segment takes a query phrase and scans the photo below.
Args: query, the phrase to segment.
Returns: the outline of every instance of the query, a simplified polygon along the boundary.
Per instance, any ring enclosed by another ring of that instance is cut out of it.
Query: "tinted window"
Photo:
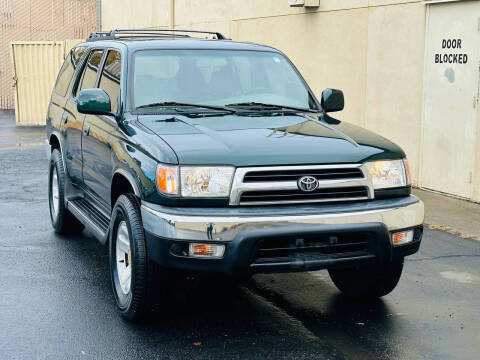
[[[103,50],[94,50],[90,55],[87,64],[86,64],[78,91],[83,89],[94,88],[96,84],[96,79],[98,70],[103,54]]]
[[[100,81],[100,87],[109,95],[111,102],[111,108],[112,112],[117,112],[118,104],[118,99],[120,88],[121,66],[121,56],[119,52],[112,50],[108,52],[107,56]]]
[[[216,50],[147,50],[136,52],[134,60],[134,103],[136,107],[148,104],[163,102],[178,102],[217,105],[225,105],[248,102],[258,102],[279,105],[287,105],[304,108],[317,108],[308,90],[300,77],[287,59],[279,53],[273,52]]]
[[[80,61],[86,50],[86,48],[84,47],[80,47],[73,49],[71,53],[72,61],[75,68],[78,66]]]
[[[85,47],[79,47],[71,50],[65,59],[61,69],[60,69],[55,87],[55,91],[59,94],[63,96],[66,94],[67,90],[72,78],[76,68],[81,58],[85,51]]]

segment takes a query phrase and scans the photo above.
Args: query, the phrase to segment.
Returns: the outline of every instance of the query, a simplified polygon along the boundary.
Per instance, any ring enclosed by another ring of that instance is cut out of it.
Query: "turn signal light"
[[[413,239],[413,234],[414,236],[413,230],[410,230],[406,231],[396,232],[392,234],[392,241],[393,245],[402,245],[411,242]]]
[[[408,159],[403,159],[405,169],[406,177],[406,184],[408,185],[412,185],[412,178],[410,166],[407,160]]]
[[[223,257],[225,249],[225,245],[208,244],[190,243],[189,248],[189,255],[195,257],[202,257],[219,258]]]
[[[173,167],[162,165],[158,165],[156,177],[157,181],[157,187],[160,192],[169,195],[173,195],[177,194],[178,190],[178,167]]]

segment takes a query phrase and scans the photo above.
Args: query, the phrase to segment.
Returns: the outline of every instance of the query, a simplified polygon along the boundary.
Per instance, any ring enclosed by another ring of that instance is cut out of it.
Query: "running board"
[[[84,224],[94,235],[101,243],[105,243],[107,239],[109,227],[109,219],[100,211],[94,206],[84,199],[77,199],[73,200],[67,201],[67,208],[74,214],[76,218]]]

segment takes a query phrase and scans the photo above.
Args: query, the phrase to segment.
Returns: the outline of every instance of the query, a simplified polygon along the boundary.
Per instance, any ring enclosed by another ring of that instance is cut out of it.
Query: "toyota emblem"
[[[311,192],[317,189],[319,184],[318,185],[318,181],[315,177],[311,176],[304,176],[300,178],[299,178],[297,182],[298,187],[301,191],[306,192]]]

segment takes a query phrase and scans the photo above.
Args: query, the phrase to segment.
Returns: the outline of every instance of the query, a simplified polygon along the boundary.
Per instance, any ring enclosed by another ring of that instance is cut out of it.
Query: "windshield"
[[[144,50],[135,53],[133,79],[134,87],[133,102],[135,108],[144,107],[168,107],[168,103],[176,103],[239,107],[246,106],[250,103],[277,105],[317,110],[317,106],[309,93],[302,80],[286,58],[280,54],[273,52],[217,50]]]

